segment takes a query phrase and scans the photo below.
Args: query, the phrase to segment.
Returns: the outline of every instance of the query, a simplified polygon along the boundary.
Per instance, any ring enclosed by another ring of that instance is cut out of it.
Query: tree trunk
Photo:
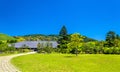
[[[78,51],[76,47],[76,52],[75,50],[76,56],[78,56]]]

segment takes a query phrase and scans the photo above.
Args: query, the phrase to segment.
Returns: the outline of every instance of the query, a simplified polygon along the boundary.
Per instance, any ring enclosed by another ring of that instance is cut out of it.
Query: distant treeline
[[[57,40],[61,37],[59,35],[53,34],[48,35],[38,34],[28,34],[30,35],[18,36],[14,36],[14,38],[19,39],[20,38],[24,38],[26,42],[27,41],[39,41],[37,40],[46,41],[59,41]],[[84,42],[94,41],[98,41],[92,38],[90,38],[86,36],[84,36],[85,38],[84,37]],[[70,36],[72,34],[67,35]]]

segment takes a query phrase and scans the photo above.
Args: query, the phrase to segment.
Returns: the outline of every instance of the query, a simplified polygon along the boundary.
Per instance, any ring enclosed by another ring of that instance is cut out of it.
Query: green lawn
[[[81,55],[80,55],[76,57],[75,55],[65,54],[32,54],[34,55],[29,55],[17,57],[13,59],[12,60],[11,62],[23,72],[120,72],[120,55],[83,55],[85,54]]]

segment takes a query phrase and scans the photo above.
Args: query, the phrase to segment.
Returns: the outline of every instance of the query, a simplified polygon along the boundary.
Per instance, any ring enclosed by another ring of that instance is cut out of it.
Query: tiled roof
[[[24,46],[24,45],[28,47],[29,48],[37,48],[38,43],[43,44],[44,47],[46,44],[47,43],[51,43],[53,48],[56,48],[58,44],[56,41],[25,41],[23,42],[19,42],[14,44],[15,46],[15,48],[20,48]]]

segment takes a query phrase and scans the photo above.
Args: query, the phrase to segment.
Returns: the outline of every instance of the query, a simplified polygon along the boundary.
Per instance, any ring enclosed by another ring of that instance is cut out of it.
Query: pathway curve
[[[0,59],[0,72],[20,72],[18,69],[13,66],[10,62],[11,59],[15,57],[29,54],[33,54],[37,52],[28,52],[30,53],[25,53],[13,55],[7,56],[1,56]]]

